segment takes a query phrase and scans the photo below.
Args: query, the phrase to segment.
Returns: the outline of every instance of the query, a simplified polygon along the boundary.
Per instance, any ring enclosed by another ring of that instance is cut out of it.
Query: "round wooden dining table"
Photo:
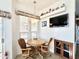
[[[45,43],[45,41],[40,39],[34,40],[35,39],[31,40],[28,40],[27,43],[32,46],[39,46]]]
[[[40,39],[35,39],[37,40],[34,39],[30,39],[32,40],[28,40],[27,43],[28,44],[31,46],[32,46],[36,49],[34,49],[36,53],[40,56],[41,56],[41,59],[43,59],[43,57],[38,49],[38,47],[45,43],[45,41]]]

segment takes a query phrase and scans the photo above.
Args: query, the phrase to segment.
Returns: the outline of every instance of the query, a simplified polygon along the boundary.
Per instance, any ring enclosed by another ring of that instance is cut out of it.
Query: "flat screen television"
[[[49,24],[50,27],[55,27],[53,26],[58,27],[62,27],[67,25],[68,23],[68,14],[63,14],[65,15],[62,15],[55,17],[50,18],[49,20],[50,24],[49,22],[50,26]]]

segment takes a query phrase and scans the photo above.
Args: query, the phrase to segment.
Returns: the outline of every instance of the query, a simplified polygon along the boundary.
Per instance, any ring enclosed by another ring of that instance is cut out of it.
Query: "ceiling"
[[[39,13],[37,12],[53,4],[58,1],[61,1],[59,0],[35,0],[37,2],[35,6],[36,6],[36,9],[34,9],[34,5],[33,2],[34,0],[19,0],[15,1],[17,2],[17,7],[15,8],[26,11],[27,12],[29,12],[33,14],[35,10],[36,13]]]

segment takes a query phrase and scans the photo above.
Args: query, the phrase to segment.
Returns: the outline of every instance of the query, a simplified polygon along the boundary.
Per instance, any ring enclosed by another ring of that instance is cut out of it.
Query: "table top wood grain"
[[[44,43],[46,42],[40,39],[36,39],[38,40],[28,40],[27,43],[32,46],[39,46]]]

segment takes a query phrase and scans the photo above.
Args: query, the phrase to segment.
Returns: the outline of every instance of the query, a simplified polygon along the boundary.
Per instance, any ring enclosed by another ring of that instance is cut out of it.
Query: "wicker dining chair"
[[[49,50],[49,46],[53,39],[51,37],[49,41],[50,42],[47,42],[41,45],[41,52],[47,53]]]
[[[26,45],[27,45],[24,39],[22,38],[21,37],[18,41],[20,47],[22,52],[22,56],[27,57],[29,57],[31,49],[31,47],[27,47]]]

